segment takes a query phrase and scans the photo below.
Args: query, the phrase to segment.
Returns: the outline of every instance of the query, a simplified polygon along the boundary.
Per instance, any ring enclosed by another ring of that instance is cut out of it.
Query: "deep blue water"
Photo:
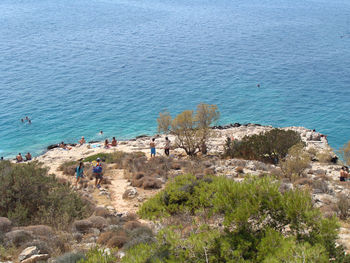
[[[156,132],[156,117],[163,108],[175,114],[185,109],[194,108],[200,102],[217,104],[221,112],[221,123],[240,122],[251,122],[281,126],[305,126],[329,135],[330,146],[338,148],[350,139],[350,0],[342,0],[174,0],[0,0],[0,155],[9,156],[28,151],[38,154],[49,144],[61,141],[73,142],[83,135],[89,140],[96,139],[99,130],[103,130],[106,136],[115,136],[119,139],[128,138],[139,134]],[[27,115],[33,119],[31,125],[21,123],[20,118]]]

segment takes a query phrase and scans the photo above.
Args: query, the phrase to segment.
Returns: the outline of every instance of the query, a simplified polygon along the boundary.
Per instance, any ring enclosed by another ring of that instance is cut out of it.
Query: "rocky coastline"
[[[106,183],[99,191],[94,187],[93,182],[86,179],[82,180],[79,185],[79,191],[83,197],[93,201],[96,205],[95,212],[91,217],[74,222],[70,244],[72,252],[85,251],[95,246],[103,236],[117,226],[116,222],[123,221],[126,226],[130,220],[136,224],[143,224],[157,233],[162,226],[135,218],[135,213],[143,202],[153,196],[165,186],[166,178],[157,178],[159,186],[154,189],[149,189],[137,186],[137,182],[129,179],[127,171],[121,167],[106,163]],[[243,124],[235,123],[227,125],[212,127],[213,132],[208,144],[208,155],[203,164],[203,171],[217,175],[222,175],[238,182],[244,180],[245,175],[259,176],[269,173],[277,175],[281,173],[281,169],[277,166],[256,161],[236,159],[223,159],[218,157],[222,151],[227,138],[239,140],[245,136],[249,136],[272,130],[275,127],[256,124]],[[92,142],[82,145],[70,144],[70,150],[60,148],[55,145],[49,146],[47,152],[33,159],[43,164],[48,170],[50,174],[54,174],[64,182],[74,183],[74,169],[73,175],[69,176],[61,169],[62,165],[70,162],[74,163],[92,155],[122,152],[127,153],[144,153],[147,158],[149,157],[149,143],[151,138],[156,138],[159,157],[164,155],[162,149],[164,145],[165,135],[158,135],[153,136],[141,135],[133,139],[118,142],[117,147],[103,148],[103,142]],[[309,188],[314,205],[319,208],[325,216],[332,216],[340,213],[338,207],[340,195],[350,197],[350,188],[348,184],[339,182],[340,165],[335,163],[323,163],[315,158],[305,171],[305,176],[295,181],[282,180],[281,191],[298,188]],[[16,242],[18,236],[24,236],[32,241],[38,240],[42,242],[45,238],[40,235],[41,231],[47,235],[58,236],[49,226],[32,226],[17,228],[12,226],[8,219],[0,218],[0,230],[3,231],[8,242]],[[312,150],[318,153],[325,151],[331,151],[325,135],[303,127],[283,127],[282,130],[292,130],[298,132],[305,143],[307,150]],[[7,262],[37,262],[41,260],[50,260],[47,262],[59,262],[51,259],[49,253],[40,244],[33,242],[31,246],[23,247],[25,243],[18,245],[21,249],[17,259]],[[339,243],[344,245],[350,253],[350,225],[345,223],[341,225]],[[180,160],[191,163],[182,149],[172,147],[171,156],[173,160]],[[171,162],[171,174],[175,176],[187,171]],[[176,138],[172,135],[167,135],[173,143]],[[123,257],[123,251],[120,251],[119,257]],[[110,249],[106,248],[105,253],[110,253]]]

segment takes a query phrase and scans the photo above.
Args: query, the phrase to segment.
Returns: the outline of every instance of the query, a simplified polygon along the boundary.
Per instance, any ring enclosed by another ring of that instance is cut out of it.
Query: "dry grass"
[[[338,198],[337,206],[339,210],[339,215],[340,219],[345,220],[346,220],[349,218],[350,214],[350,200],[348,196],[344,194],[340,194],[339,193]]]
[[[123,229],[131,230],[141,227],[142,225],[141,223],[135,220],[136,221],[129,221],[125,223],[123,227],[125,228]]]
[[[324,163],[331,163],[331,160],[334,155],[333,151],[330,149],[326,150],[324,150],[316,154],[316,158],[319,162]]]

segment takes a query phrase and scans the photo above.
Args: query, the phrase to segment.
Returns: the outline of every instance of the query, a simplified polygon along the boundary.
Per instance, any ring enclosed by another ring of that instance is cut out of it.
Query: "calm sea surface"
[[[0,155],[9,157],[21,152],[41,153],[47,145],[61,141],[73,142],[83,135],[88,139],[98,139],[98,131],[103,130],[106,136],[116,136],[119,140],[141,134],[156,132],[156,117],[163,108],[175,114],[185,109],[192,109],[200,102],[217,104],[221,112],[221,123],[242,122],[251,122],[281,126],[304,126],[328,134],[331,146],[338,148],[350,138],[350,0],[342,0],[182,0],[0,0]],[[27,115],[31,117],[32,125],[22,124],[19,119]]]

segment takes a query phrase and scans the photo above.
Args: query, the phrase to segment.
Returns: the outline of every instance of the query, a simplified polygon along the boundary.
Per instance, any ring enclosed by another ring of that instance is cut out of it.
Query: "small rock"
[[[38,255],[34,255],[31,257],[20,262],[23,263],[35,263],[35,262],[47,260],[50,256],[47,254],[42,254]]]
[[[137,197],[137,199],[138,202],[142,202],[146,199],[145,198],[144,196],[141,196]]]
[[[36,255],[40,253],[39,249],[35,246],[30,246],[32,247],[28,247],[22,251],[18,257],[19,261],[22,261],[33,256],[34,255]]]
[[[124,257],[125,255],[125,253],[121,251],[120,250],[117,254],[117,255],[120,259]]]
[[[112,206],[108,206],[105,208],[112,212],[115,212],[115,208]]]
[[[124,199],[128,199],[130,200],[135,198],[138,194],[137,190],[135,189],[137,188],[132,187],[127,189],[126,190],[123,194],[122,198]]]

